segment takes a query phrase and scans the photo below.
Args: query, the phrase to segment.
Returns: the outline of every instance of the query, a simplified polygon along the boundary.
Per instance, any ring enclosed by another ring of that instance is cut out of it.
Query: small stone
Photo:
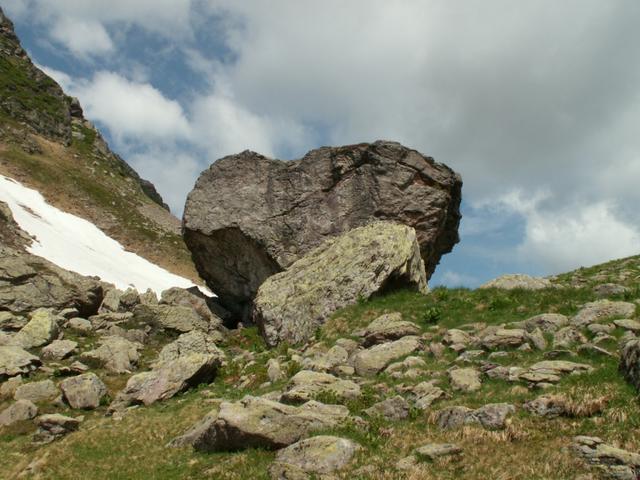
[[[434,461],[441,457],[462,454],[462,449],[458,446],[454,444],[440,444],[432,443],[420,447],[415,450],[415,452],[419,458],[423,458],[430,461]]]

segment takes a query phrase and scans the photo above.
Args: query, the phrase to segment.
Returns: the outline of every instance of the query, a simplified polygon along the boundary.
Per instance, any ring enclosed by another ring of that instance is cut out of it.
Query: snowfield
[[[18,225],[36,239],[28,249],[30,253],[40,256],[65,269],[89,276],[96,276],[104,281],[115,284],[120,289],[132,287],[141,292],[151,289],[160,295],[163,290],[173,287],[189,288],[195,285],[190,280],[173,274],[137,255],[125,250],[121,244],[106,235],[92,223],[74,215],[62,211],[48,204],[38,191],[28,188],[14,180],[0,175],[0,200],[8,204]],[[212,296],[211,292],[202,287],[198,286],[203,293]]]

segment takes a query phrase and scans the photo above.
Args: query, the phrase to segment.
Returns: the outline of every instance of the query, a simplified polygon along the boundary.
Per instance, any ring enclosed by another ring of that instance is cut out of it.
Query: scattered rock
[[[38,427],[38,431],[34,435],[34,441],[40,443],[49,443],[78,429],[82,420],[77,418],[70,417],[59,414],[46,414],[37,418],[35,422]]]
[[[448,373],[452,388],[455,390],[466,392],[471,392],[479,390],[481,386],[480,372],[473,368],[457,368],[449,371]]]
[[[577,327],[581,328],[593,323],[600,322],[604,320],[608,320],[626,318],[631,318],[635,313],[636,305],[632,303],[618,301],[600,300],[599,301],[588,303],[571,319],[571,324]]]
[[[7,379],[7,378],[23,374],[28,374],[41,365],[40,359],[21,348],[16,346],[0,346],[0,381]]]
[[[177,306],[160,304],[158,305],[140,305],[135,308],[133,312],[135,318],[145,323],[158,326],[160,328],[181,333],[186,333],[195,330],[200,330],[205,332],[209,332],[210,328],[215,329],[220,325],[210,325],[208,321],[204,319],[190,306]]]
[[[107,393],[107,388],[97,375],[93,373],[86,373],[81,375],[64,380],[60,383],[60,387],[63,393],[65,399],[70,406],[75,409],[94,409],[100,406],[101,401]]]
[[[285,447],[305,438],[314,431],[334,428],[346,421],[349,416],[348,408],[340,405],[327,405],[314,401],[310,401],[299,407],[284,404],[258,397],[248,396],[237,402],[222,402],[215,420],[210,423],[208,428],[202,428],[201,434],[193,444],[196,450],[209,452],[253,448],[264,448],[275,449]]]
[[[281,472],[293,466],[307,474],[328,474],[342,469],[350,463],[357,452],[361,447],[353,441],[337,437],[323,435],[301,440],[277,452],[274,464],[270,469],[271,477],[278,480],[282,479],[287,480],[292,477]]]
[[[446,396],[445,392],[439,387],[435,385],[435,381],[426,382],[426,381],[410,387],[405,390],[409,392],[410,397],[414,403],[415,408],[422,410],[427,410],[437,400]]]
[[[570,374],[575,374],[592,371],[594,369],[589,365],[560,360],[546,360],[537,363],[531,366],[522,373],[518,374],[518,378],[533,383],[555,383],[559,381],[563,375]]]
[[[69,340],[55,340],[45,347],[41,349],[42,359],[61,360],[66,358],[73,354],[76,350],[78,345],[77,342]]]
[[[355,383],[349,380],[340,379],[330,374],[311,371],[306,370],[302,370],[292,377],[284,393],[282,394],[281,401],[289,403],[301,403],[312,399],[321,394],[330,394],[341,400],[354,399],[361,395],[360,387]]]
[[[588,463],[599,467],[606,475],[617,480],[636,480],[640,474],[640,454],[630,452],[607,444],[601,439],[597,437],[579,436],[575,438],[572,446],[575,453]]]
[[[280,364],[277,360],[272,358],[267,363],[267,375],[270,382],[278,382],[284,378],[284,372],[283,372]]]
[[[410,406],[404,398],[400,396],[396,396],[377,403],[364,411],[369,417],[381,417],[389,421],[396,421],[405,419],[409,417],[410,410]]]
[[[605,298],[611,296],[622,295],[629,292],[629,288],[618,284],[612,283],[604,283],[606,284],[601,284],[594,287],[593,290],[596,295],[601,298]]]
[[[214,379],[220,364],[220,356],[194,353],[180,356],[173,360],[159,363],[151,370],[134,375],[130,377],[125,387],[118,395],[110,409],[115,410],[130,404],[140,404],[149,405],[160,400],[165,400],[191,387],[204,383],[208,383]]]
[[[182,334],[174,341],[164,346],[158,356],[158,362],[164,362],[174,360],[181,356],[195,353],[211,355],[215,356],[221,365],[225,359],[225,353],[215,345],[221,338],[197,330],[190,332]]]
[[[481,337],[481,344],[485,349],[490,350],[498,348],[513,348],[518,347],[527,342],[527,332],[523,329],[488,328],[489,332],[485,335]]]
[[[540,314],[525,320],[524,327],[527,331],[531,332],[537,328],[539,328],[544,332],[554,332],[569,324],[569,319],[564,315],[553,313],[547,313],[545,314]]]
[[[474,410],[461,406],[455,406],[446,408],[436,413],[436,422],[439,427],[443,429],[452,429],[457,428],[463,425],[477,424],[487,429],[496,430],[505,428],[507,417],[516,411],[514,405],[503,403],[489,404]]]
[[[203,295],[197,288],[191,289],[185,289],[177,287],[173,287],[162,292],[160,303],[175,306],[180,306],[192,308],[207,324],[208,326],[206,331],[210,332],[221,329],[224,320],[214,312],[216,308],[213,304],[213,301]]]
[[[635,339],[625,343],[621,349],[620,356],[620,363],[619,368],[626,380],[640,391],[640,340]]]
[[[560,329],[554,333],[553,340],[553,344],[554,348],[559,349],[564,349],[569,348],[576,344],[582,344],[588,341],[586,337],[582,334],[580,330],[575,327],[571,326],[567,326]]]
[[[554,286],[548,279],[530,276],[523,274],[505,274],[480,286],[481,289],[493,288],[509,290],[519,289],[528,290],[539,290],[549,288],[553,288]]]
[[[59,332],[58,325],[58,318],[53,314],[51,310],[43,309],[39,309],[32,313],[30,321],[14,336],[13,340],[15,344],[26,349],[47,345],[57,337]]]
[[[187,200],[183,220],[185,242],[191,251],[200,274],[220,297],[224,305],[238,315],[248,311],[251,300],[266,278],[289,267],[327,239],[378,220],[391,220],[415,228],[427,275],[431,275],[441,255],[449,251],[458,240],[459,207],[461,184],[460,177],[444,165],[436,163],[430,158],[393,142],[380,141],[373,143],[318,149],[310,152],[301,160],[285,162],[266,158],[256,153],[247,151],[218,160],[202,173]]]
[[[377,222],[367,226],[352,230],[339,237],[330,239],[294,263],[285,271],[270,277],[260,286],[254,302],[253,317],[268,345],[273,346],[283,341],[294,344],[310,339],[319,327],[338,309],[355,303],[361,299],[367,299],[379,291],[397,288],[407,288],[426,293],[427,289],[425,272],[415,232],[412,228],[389,222]]]
[[[38,412],[37,406],[29,400],[18,400],[0,413],[0,426],[9,426],[20,421],[29,420],[35,418]]]
[[[448,346],[452,349],[457,352],[465,350],[470,344],[474,343],[475,339],[471,335],[466,332],[462,330],[456,329],[448,329],[443,338],[443,343]]]
[[[50,380],[43,380],[43,381],[24,383],[17,388],[14,394],[14,400],[28,400],[35,403],[49,401],[54,399],[59,395],[59,391],[55,384]]]
[[[88,320],[81,318],[73,318],[68,321],[67,326],[68,328],[73,330],[81,334],[85,335],[90,334],[93,330],[92,323]]]
[[[142,344],[130,341],[118,336],[110,336],[101,338],[99,342],[100,346],[96,349],[82,353],[80,357],[82,361],[91,364],[95,364],[115,373],[130,373],[139,360],[139,356],[138,351],[143,348]]]
[[[573,402],[563,395],[555,394],[557,395],[543,395],[533,400],[524,403],[524,409],[535,415],[549,418],[553,418],[561,416],[572,417],[589,417],[602,412],[608,402],[607,397],[602,397],[594,399],[590,398],[583,398],[578,402]]]
[[[407,321],[403,321],[401,313],[392,313],[380,316],[368,325],[365,330],[363,343],[365,347],[399,339],[403,337],[411,335],[415,336],[421,334],[421,329],[415,323]]]
[[[382,344],[371,347],[356,354],[354,360],[354,367],[358,375],[365,376],[372,376],[383,370],[392,362],[404,356],[411,354],[422,347],[419,337],[413,336],[408,336],[395,341]]]
[[[639,322],[635,320],[627,319],[624,319],[620,320],[615,320],[613,323],[618,327],[631,331],[635,333],[639,333],[640,331],[640,322]]]

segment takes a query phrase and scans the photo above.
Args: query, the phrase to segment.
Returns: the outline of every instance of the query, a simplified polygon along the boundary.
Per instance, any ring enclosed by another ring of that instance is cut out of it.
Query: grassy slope
[[[505,432],[489,432],[473,426],[454,431],[441,431],[433,424],[432,412],[414,412],[409,420],[393,423],[372,421],[368,428],[346,427],[331,433],[353,438],[365,446],[354,465],[338,478],[411,479],[572,479],[591,470],[567,450],[572,437],[579,434],[600,436],[609,442],[633,451],[640,451],[640,409],[637,394],[617,373],[617,359],[585,355],[571,360],[587,363],[596,368],[593,373],[564,379],[550,392],[566,394],[579,405],[587,399],[606,396],[609,402],[603,412],[590,418],[540,419],[519,408]],[[43,459],[43,478],[58,479],[86,478],[103,479],[175,479],[198,478],[227,479],[268,479],[266,471],[275,453],[261,450],[212,454],[195,453],[190,448],[168,449],[164,445],[213,408],[214,398],[237,399],[246,394],[260,394],[282,386],[282,382],[267,389],[258,387],[266,380],[266,363],[269,358],[287,354],[286,346],[267,351],[253,328],[235,333],[225,348],[230,355],[242,348],[257,352],[256,363],[241,372],[240,363],[230,363],[214,383],[152,407],[135,409],[120,422],[103,417],[101,412],[89,413],[81,431],[49,446],[35,447],[29,443],[29,437],[16,433],[33,428],[28,422],[0,435],[1,448],[8,454],[0,456],[0,469],[9,479],[34,459]],[[451,289],[440,288],[425,296],[408,292],[399,292],[339,311],[318,335],[328,345],[385,312],[398,311],[438,337],[444,329],[476,322],[495,324],[516,321],[544,312],[575,313],[581,304],[594,299],[589,279],[606,277],[629,286],[633,290],[619,299],[636,299],[639,295],[640,257],[559,276],[559,282],[579,276],[586,280],[587,287],[578,289],[554,289],[537,292]],[[440,385],[451,397],[433,405],[434,411],[450,404],[475,407],[494,402],[512,402],[518,406],[542,393],[504,382],[485,379],[481,390],[472,394],[453,394],[444,375]],[[464,457],[425,465],[410,474],[395,470],[394,464],[418,446],[431,442],[456,442],[464,448]],[[397,381],[382,374],[370,385],[364,387],[362,399],[347,404],[356,416],[380,398],[380,392],[397,385]],[[514,352],[499,363],[526,366],[542,358],[542,352]],[[431,371],[444,372],[454,358],[453,352],[440,361],[423,353]],[[245,388],[236,387],[241,375],[251,380]],[[111,377],[108,384],[115,389],[123,380]],[[353,474],[354,470],[368,465],[369,473]],[[614,342],[606,347],[615,352],[618,346]]]

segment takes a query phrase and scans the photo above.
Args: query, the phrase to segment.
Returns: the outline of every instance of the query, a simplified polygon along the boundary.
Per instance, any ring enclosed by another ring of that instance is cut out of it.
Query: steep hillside
[[[58,84],[35,66],[22,48],[10,20],[0,11],[0,173],[41,192],[48,202],[63,210],[89,220],[128,249],[172,272],[194,280],[199,279],[180,234],[180,221],[172,215],[151,183],[142,179],[124,160],[112,152],[96,128],[85,118],[77,100],[66,95]]]

